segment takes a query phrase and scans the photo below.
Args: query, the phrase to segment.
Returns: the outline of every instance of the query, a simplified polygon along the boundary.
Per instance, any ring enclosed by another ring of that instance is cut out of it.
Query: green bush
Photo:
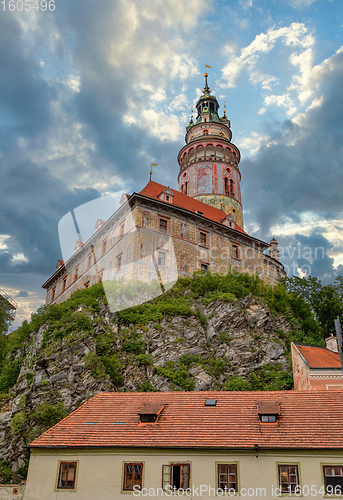
[[[98,356],[106,355],[111,353],[113,349],[114,336],[111,331],[111,333],[104,333],[97,336],[96,341],[96,352]]]
[[[188,366],[193,363],[201,364],[202,359],[200,356],[194,355],[185,354],[180,356],[179,361],[182,364],[187,367]]]
[[[115,387],[121,386],[123,382],[122,371],[122,366],[120,362],[116,356],[114,355],[110,355],[112,356],[103,356],[101,357],[101,361],[105,367],[105,373],[110,376],[111,380]]]
[[[0,381],[0,392],[6,392],[13,387],[16,383],[19,375],[23,360],[19,359],[20,360],[9,361],[3,365],[1,370]]]
[[[176,384],[186,391],[190,391],[194,390],[195,386],[195,382],[193,378],[191,378],[189,373],[187,369],[184,365],[180,364],[177,366],[175,362],[171,361],[166,362],[164,367],[157,367],[156,371],[158,375],[163,376]]]
[[[251,391],[251,385],[248,381],[241,377],[236,375],[232,375],[227,381],[224,386],[224,390],[229,391]]]
[[[137,388],[138,392],[157,392],[157,390],[151,383],[151,382],[146,380],[146,381],[141,382],[137,383]]]
[[[146,346],[146,345],[141,335],[137,334],[139,335],[130,334],[122,343],[122,349],[126,352],[136,354],[140,354],[144,353]]]
[[[115,386],[119,386],[123,383],[122,376],[122,366],[116,355],[103,356],[99,356],[95,353],[90,352],[85,357],[85,367],[90,370],[94,378],[105,378],[107,374]]]
[[[206,329],[208,322],[206,315],[201,311],[198,309],[197,309],[195,314],[201,325],[204,329]]]
[[[253,371],[249,373],[248,380],[251,386],[251,390],[256,391],[270,391],[289,390],[293,388],[293,378],[291,374],[287,372],[282,369],[282,366],[279,362],[276,366],[270,364],[260,367]]]
[[[10,425],[12,429],[14,434],[19,435],[22,431],[22,427],[25,421],[25,412],[26,411],[22,410],[14,414],[10,421]]]
[[[31,416],[33,418],[37,421],[39,425],[42,425],[46,430],[56,424],[63,419],[68,415],[68,410],[64,406],[62,402],[58,402],[57,404],[53,405],[47,402],[45,402],[38,406],[35,411]]]
[[[5,484],[9,484],[12,479],[12,477],[11,464],[8,462],[4,460],[0,460],[0,483]]]
[[[154,365],[153,364],[153,358],[151,354],[148,354],[144,353],[142,354],[137,354],[135,358],[137,363],[141,365],[150,366]]]
[[[219,344],[223,344],[224,343],[228,345],[229,345],[232,339],[231,338],[229,333],[227,332],[219,332],[216,338]]]
[[[96,353],[90,352],[85,357],[85,368],[91,371],[92,376],[95,378],[101,378],[106,376],[106,370],[104,364],[103,364],[101,359]]]

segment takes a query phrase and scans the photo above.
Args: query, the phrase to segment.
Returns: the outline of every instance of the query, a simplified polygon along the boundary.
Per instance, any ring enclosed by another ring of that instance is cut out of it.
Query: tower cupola
[[[221,118],[218,112],[220,105],[208,85],[208,74],[205,72],[205,86],[196,104],[197,116],[193,122],[193,115],[186,129],[185,145],[179,153],[178,158],[180,169],[178,180],[180,191],[203,202],[220,209],[234,220],[243,229],[243,211],[241,203],[240,181],[241,175],[239,170],[240,150],[231,142],[232,134],[230,127],[230,122],[226,115],[226,110]]]

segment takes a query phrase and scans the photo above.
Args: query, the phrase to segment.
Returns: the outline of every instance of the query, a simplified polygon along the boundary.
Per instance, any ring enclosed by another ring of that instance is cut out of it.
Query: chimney
[[[327,349],[333,352],[338,353],[338,350],[337,337],[333,336],[333,334],[329,334],[331,335],[325,339]]]
[[[274,237],[273,239],[270,240],[270,244],[269,255],[271,257],[278,261],[279,261],[279,255],[278,244]]]
[[[74,251],[77,252],[84,244],[85,243],[79,240],[78,239],[74,247]]]
[[[59,269],[64,265],[64,261],[62,260],[58,260],[56,266],[57,271]]]
[[[106,221],[103,220],[98,218],[96,223],[94,227],[95,230],[97,231],[104,225]]]

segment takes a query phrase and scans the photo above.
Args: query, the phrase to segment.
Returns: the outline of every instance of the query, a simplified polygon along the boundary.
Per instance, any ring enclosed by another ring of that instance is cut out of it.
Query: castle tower
[[[231,142],[232,134],[229,121],[224,110],[223,116],[219,117],[218,113],[219,105],[216,97],[212,95],[207,83],[208,74],[205,72],[205,88],[196,105],[198,115],[193,123],[193,117],[186,128],[185,145],[179,152],[178,159],[180,170],[178,178],[179,188],[181,192],[202,202],[220,209],[234,220],[243,229],[243,211],[241,201],[240,181],[241,177],[238,165],[240,160],[240,150]]]

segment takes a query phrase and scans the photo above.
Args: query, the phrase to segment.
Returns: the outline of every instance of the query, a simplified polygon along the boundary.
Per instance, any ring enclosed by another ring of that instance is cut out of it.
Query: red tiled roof
[[[205,392],[115,393],[100,393],[32,442],[30,447],[39,448],[130,447],[161,448],[173,448],[252,449],[256,443],[262,448],[307,449],[343,449],[343,391],[290,391],[268,392]],[[280,406],[280,414],[276,424],[262,424],[259,420],[257,406],[263,403],[273,403]],[[139,411],[144,404],[164,407],[157,421],[152,424],[139,425]],[[209,407],[204,405],[207,398],[216,399],[218,405]]]
[[[169,188],[174,195],[172,205],[188,210],[194,213],[198,212],[202,212],[203,216],[206,218],[219,223],[226,217],[226,213],[221,210],[211,206],[173,189]],[[158,196],[168,187],[150,180],[148,183],[139,194],[153,199],[159,200]],[[235,223],[235,230],[245,234],[247,234],[239,225]]]
[[[316,346],[310,346],[298,344],[295,344],[296,347],[311,368],[341,368],[340,355],[331,351],[324,347]]]

